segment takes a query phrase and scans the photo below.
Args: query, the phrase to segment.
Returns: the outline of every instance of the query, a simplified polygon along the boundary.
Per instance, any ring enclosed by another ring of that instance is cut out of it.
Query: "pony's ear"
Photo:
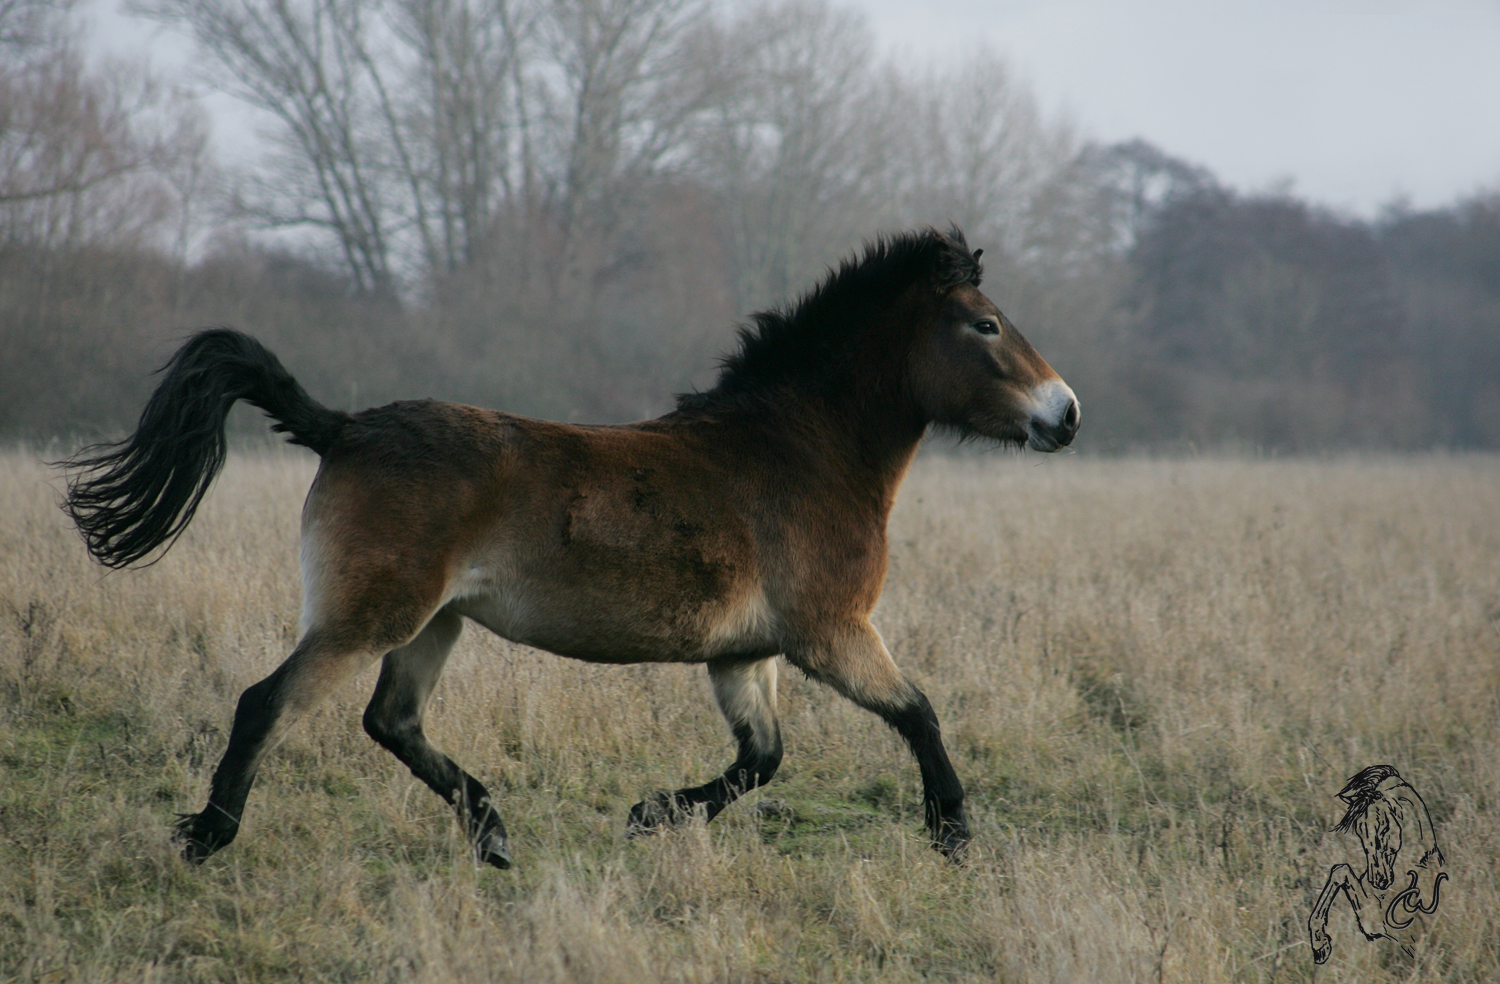
[[[980,260],[984,251],[982,247],[974,250],[972,255],[974,260],[977,262]]]
[[[935,248],[933,273],[938,291],[946,291],[962,284],[979,285],[983,271],[978,259],[980,251],[970,252],[961,232],[955,225],[948,236],[932,231],[931,245]]]

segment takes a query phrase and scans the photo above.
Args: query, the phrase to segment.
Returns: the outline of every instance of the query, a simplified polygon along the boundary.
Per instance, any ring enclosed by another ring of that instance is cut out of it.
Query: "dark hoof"
[[[687,804],[670,793],[661,791],[632,807],[627,818],[626,831],[627,839],[650,834],[681,825],[691,818],[692,813]]]
[[[955,864],[962,865],[966,863],[971,836],[965,822],[944,822],[933,836],[933,848],[942,854]]]
[[[1327,962],[1331,955],[1332,947],[1331,940],[1325,940],[1322,944],[1313,948],[1313,957],[1315,964],[1321,965]]]
[[[512,861],[506,836],[501,832],[492,832],[478,839],[475,845],[475,854],[478,861],[492,865],[501,870],[509,869],[512,865]]]
[[[179,845],[181,856],[189,863],[196,865],[202,864],[207,858],[233,841],[236,831],[226,832],[209,828],[202,814],[180,814],[174,825],[173,841]]]

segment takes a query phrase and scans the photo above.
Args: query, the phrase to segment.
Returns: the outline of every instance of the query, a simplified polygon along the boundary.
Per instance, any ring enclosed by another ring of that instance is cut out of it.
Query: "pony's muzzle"
[[[1027,445],[1035,451],[1052,452],[1070,444],[1077,432],[1080,424],[1080,411],[1078,402],[1072,390],[1060,380],[1053,380],[1039,386],[1033,393],[1033,406],[1028,425]]]

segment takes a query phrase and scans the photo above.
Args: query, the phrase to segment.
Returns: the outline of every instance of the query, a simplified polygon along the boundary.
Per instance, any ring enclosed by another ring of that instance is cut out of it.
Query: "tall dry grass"
[[[21,452],[0,459],[0,980],[49,981],[1181,981],[1500,981],[1500,460],[1490,457],[1307,461],[923,458],[908,483],[892,525],[892,571],[877,621],[900,663],[931,695],[971,795],[975,858],[962,871],[943,862],[921,838],[916,770],[895,738],[874,718],[791,673],[780,684],[788,756],[781,776],[709,826],[627,843],[622,817],[643,793],[716,775],[732,754],[700,669],[675,666],[595,668],[513,646],[470,627],[436,695],[429,722],[435,742],[500,792],[519,867],[507,873],[473,866],[447,809],[358,727],[372,669],[299,727],[263,769],[239,841],[199,869],[178,862],[166,831],[173,812],[199,809],[240,689],[270,670],[293,644],[297,614],[296,515],[313,467],[306,456],[281,451],[236,456],[183,541],[152,569],[103,575],[54,508],[59,481]],[[1362,863],[1353,837],[1328,832],[1342,806],[1332,796],[1357,769],[1385,761],[1397,766],[1429,803],[1453,881],[1414,961],[1360,936],[1342,902],[1331,921],[1334,957],[1314,973],[1303,923],[1332,863]]]

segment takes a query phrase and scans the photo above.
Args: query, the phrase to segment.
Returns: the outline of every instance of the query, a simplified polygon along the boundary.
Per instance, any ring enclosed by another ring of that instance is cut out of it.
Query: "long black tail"
[[[239,399],[254,404],[274,420],[273,430],[290,435],[288,439],[324,455],[351,416],[322,406],[310,398],[274,355],[253,338],[234,330],[219,328],[195,333],[160,371],[165,375],[143,410],[135,433],[123,442],[90,446],[58,465],[80,472],[70,479],[64,509],[72,517],[96,560],[114,569],[133,565],[163,543],[174,542],[190,521],[226,458],[225,424],[232,405]]]

